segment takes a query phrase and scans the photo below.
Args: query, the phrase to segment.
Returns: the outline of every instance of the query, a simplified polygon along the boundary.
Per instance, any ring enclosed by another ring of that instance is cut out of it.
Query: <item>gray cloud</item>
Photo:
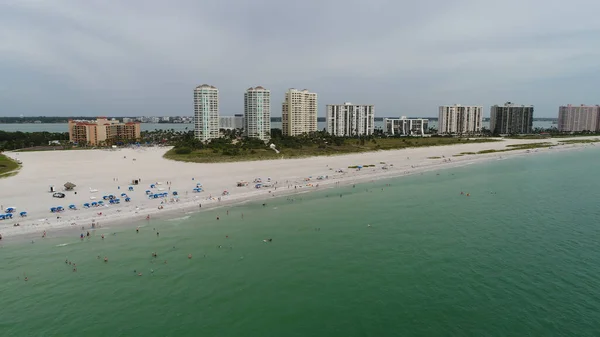
[[[600,103],[593,89],[599,85],[600,47],[597,42],[600,24],[596,17],[600,3],[595,1],[507,0],[500,2],[465,0],[448,1],[432,0],[409,2],[378,0],[367,1],[331,0],[292,2],[269,0],[180,1],[136,0],[125,1],[5,0],[0,7],[0,115],[192,115],[192,90],[197,84],[210,83],[220,88],[221,114],[226,115],[242,112],[243,92],[249,86],[262,85],[272,90],[274,115],[278,115],[284,91],[289,87],[306,88],[319,93],[320,115],[324,115],[324,104],[348,101],[376,104],[379,116],[436,116],[438,105],[456,103],[490,105],[509,101],[536,105],[537,116],[555,116],[559,104]]]

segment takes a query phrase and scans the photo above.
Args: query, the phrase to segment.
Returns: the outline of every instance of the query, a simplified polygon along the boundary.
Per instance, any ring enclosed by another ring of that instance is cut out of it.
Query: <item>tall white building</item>
[[[282,105],[282,133],[286,136],[294,136],[317,131],[317,94],[309,92],[307,89],[301,90],[291,88],[285,94],[285,99]]]
[[[194,93],[194,117],[195,137],[203,141],[207,141],[211,139],[219,137],[219,106],[218,89],[210,85],[204,84],[195,88]]]
[[[249,137],[258,138],[264,141],[268,141],[270,138],[271,125],[270,120],[270,90],[266,89],[261,86],[247,89],[244,95],[244,136]]]
[[[346,137],[368,135],[372,135],[374,131],[375,111],[374,105],[354,105],[351,103],[345,103],[341,105],[327,105],[327,132],[335,136]]]
[[[561,132],[575,132],[588,131],[597,132],[600,128],[600,105],[591,106],[582,105],[578,106],[568,105],[559,107],[558,124],[558,130]]]
[[[464,134],[477,133],[481,132],[482,122],[482,114],[483,106],[462,106],[457,104],[450,106],[439,106],[438,130],[438,134]]]
[[[405,115],[400,118],[384,118],[384,128],[385,132],[389,135],[412,136],[422,136],[426,135],[429,131],[428,126],[428,119],[416,118],[407,118]]]

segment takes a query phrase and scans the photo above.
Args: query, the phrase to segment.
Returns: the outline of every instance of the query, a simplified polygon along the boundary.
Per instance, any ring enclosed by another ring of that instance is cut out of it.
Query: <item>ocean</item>
[[[35,239],[35,243],[9,243],[0,248],[0,336],[9,336],[379,336],[597,336],[600,307],[600,231],[598,225],[600,191],[596,174],[600,168],[598,148],[516,157],[458,168],[313,192],[256,202],[187,215],[173,215],[171,219],[143,221],[138,234],[133,226],[101,228],[88,240],[80,241],[78,229],[68,236]],[[76,263],[77,271],[65,262],[66,258]]]
[[[53,132],[68,132],[68,123],[58,123],[20,124],[12,123],[10,124],[0,124],[0,130],[10,132],[20,131],[23,132],[40,132],[44,131]],[[193,124],[172,123],[141,123],[141,131],[166,130],[171,130],[180,131],[193,130],[194,126]],[[534,121],[533,127],[548,128],[557,126],[549,121]],[[318,122],[318,130],[326,129],[327,126],[325,122]],[[281,128],[281,122],[271,122],[271,128]],[[375,128],[383,128],[384,123],[380,121],[375,121]],[[430,121],[429,126],[437,129],[437,121]],[[482,125],[487,128],[489,128],[489,122],[483,122]]]

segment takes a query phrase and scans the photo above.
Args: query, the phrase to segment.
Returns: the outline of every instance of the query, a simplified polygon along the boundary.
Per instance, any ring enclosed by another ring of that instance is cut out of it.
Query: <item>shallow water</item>
[[[9,244],[0,249],[0,336],[447,336],[451,335],[500,336],[597,336],[600,276],[600,258],[597,202],[600,192],[595,174],[600,166],[600,157],[596,149],[503,160],[414,176],[315,192],[277,199],[232,207],[141,223],[140,234],[130,227],[98,230],[90,240],[68,237],[37,240],[35,244]],[[78,269],[75,273],[65,260],[75,261]]]

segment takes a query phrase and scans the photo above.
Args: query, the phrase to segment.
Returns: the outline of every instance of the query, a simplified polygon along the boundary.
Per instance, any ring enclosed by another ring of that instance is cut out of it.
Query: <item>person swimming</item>
[[[188,259],[191,259],[192,258],[192,254],[188,254]]]
[[[136,228],[136,233],[139,233],[139,227]]]
[[[108,262],[108,258],[106,257],[104,257],[104,262]]]

